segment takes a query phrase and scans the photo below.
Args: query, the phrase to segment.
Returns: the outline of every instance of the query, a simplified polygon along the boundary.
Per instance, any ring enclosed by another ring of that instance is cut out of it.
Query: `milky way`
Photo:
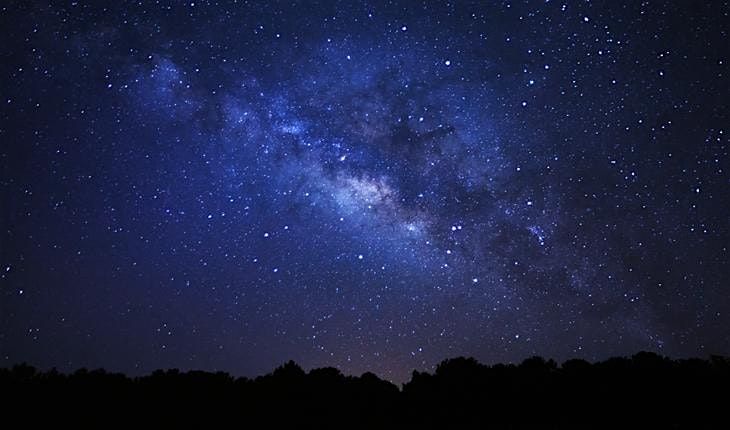
[[[473,356],[484,362],[519,361],[529,356],[599,359],[646,349],[677,357],[730,353],[728,259],[730,191],[728,177],[728,5],[663,2],[385,2],[135,2],[17,2],[2,6],[0,165],[1,216],[0,366],[26,361],[46,368],[100,367],[137,374],[161,367],[218,369],[252,377],[292,358],[306,368],[332,366],[354,374],[369,370],[396,382],[454,355]]]

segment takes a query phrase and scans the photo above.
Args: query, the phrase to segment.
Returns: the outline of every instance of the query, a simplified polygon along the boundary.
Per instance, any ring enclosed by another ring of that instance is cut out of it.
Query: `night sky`
[[[647,350],[678,357],[730,354],[730,229],[728,36],[730,7],[727,2],[638,1],[421,2],[171,2],[29,2],[17,0],[0,5],[0,367],[22,362],[67,371],[89,366],[139,375],[160,368],[222,370],[243,376],[257,376],[292,358],[306,369],[333,365],[349,375],[370,371],[399,383],[414,369],[431,371],[442,359],[463,355],[488,363],[521,361],[530,356],[595,360]]]

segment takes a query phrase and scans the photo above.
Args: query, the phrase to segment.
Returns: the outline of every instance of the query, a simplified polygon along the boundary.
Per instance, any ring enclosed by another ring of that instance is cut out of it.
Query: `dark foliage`
[[[593,364],[580,360],[569,360],[561,365],[535,356],[517,365],[484,365],[471,358],[457,358],[443,361],[433,374],[414,372],[412,378],[401,389],[369,372],[359,377],[344,376],[335,368],[314,369],[307,373],[291,360],[269,374],[252,379],[234,378],[227,374],[196,371],[158,370],[148,376],[133,378],[100,370],[81,369],[68,376],[54,371],[40,372],[28,365],[18,365],[10,369],[0,369],[0,386],[4,400],[3,417],[6,424],[18,418],[28,425],[44,422],[104,427],[124,425],[203,427],[234,425],[238,427],[299,428],[581,428],[728,428],[727,408],[730,388],[730,358],[673,360],[651,353],[642,352],[630,358],[614,358]]]

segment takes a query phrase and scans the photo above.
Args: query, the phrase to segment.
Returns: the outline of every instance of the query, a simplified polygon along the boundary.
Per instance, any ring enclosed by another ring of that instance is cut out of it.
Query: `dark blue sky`
[[[396,382],[452,356],[469,355],[485,362],[518,361],[536,354],[561,360],[571,357],[594,359],[651,349],[674,357],[730,353],[728,125],[728,4],[724,2],[246,2],[10,2],[0,8],[0,205],[0,366],[24,361],[46,368],[101,367],[136,374],[169,367],[221,370],[248,376],[260,374],[291,358],[305,367],[335,366],[350,374],[369,370]]]

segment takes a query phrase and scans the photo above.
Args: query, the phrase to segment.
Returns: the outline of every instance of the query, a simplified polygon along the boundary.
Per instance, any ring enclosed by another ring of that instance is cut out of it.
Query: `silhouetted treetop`
[[[709,360],[695,359],[674,360],[649,352],[642,352],[630,357],[618,357],[595,363],[579,359],[568,360],[561,365],[541,357],[530,357],[518,365],[484,365],[472,358],[457,357],[440,362],[433,374],[415,371],[402,389],[370,372],[358,376],[345,376],[338,369],[330,367],[305,371],[293,361],[286,362],[270,373],[253,379],[235,378],[225,372],[158,370],[149,375],[133,378],[99,369],[94,370],[80,369],[66,376],[55,369],[44,372],[26,364],[0,370],[0,386],[10,400],[6,408],[12,416],[25,410],[24,419],[38,417],[32,411],[51,410],[75,423],[87,418],[100,426],[111,417],[157,417],[163,423],[185,426],[196,423],[204,427],[217,420],[261,425],[266,427],[287,426],[327,428],[451,428],[455,427],[526,428],[622,428],[639,426],[685,428],[728,427],[725,412],[730,384],[730,359],[713,355]]]

